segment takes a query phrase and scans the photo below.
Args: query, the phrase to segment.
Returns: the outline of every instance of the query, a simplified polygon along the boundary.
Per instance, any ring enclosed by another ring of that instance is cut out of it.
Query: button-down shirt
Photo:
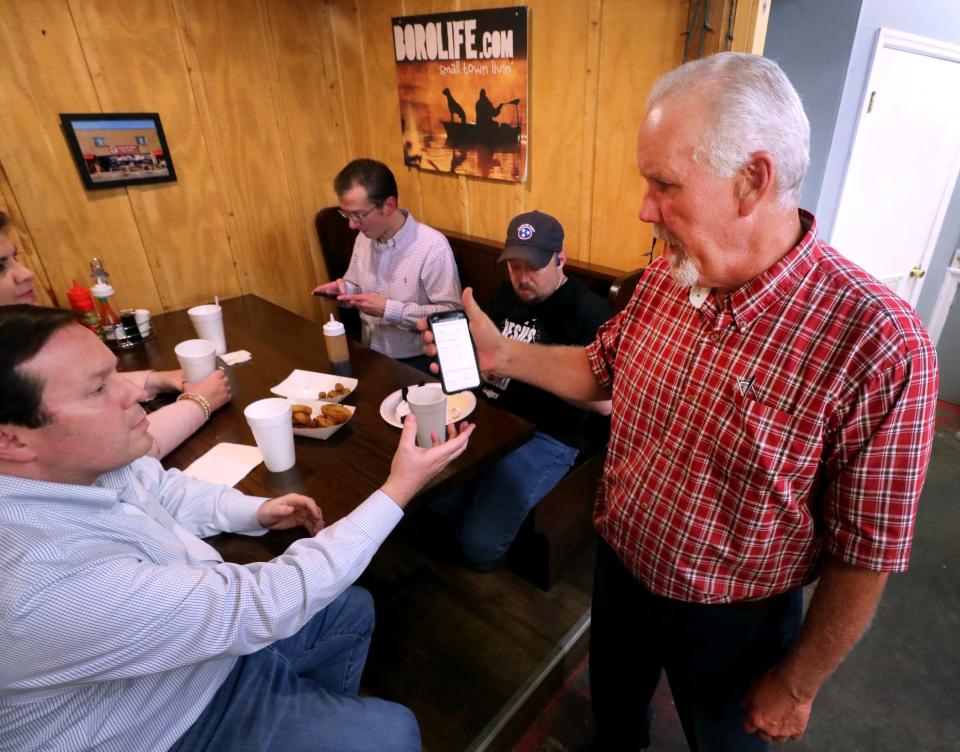
[[[255,512],[263,500],[193,479],[147,458],[101,476],[91,487],[0,477],[0,633],[3,643],[0,665],[0,750],[20,752],[31,750],[167,751],[202,712],[240,657],[292,634],[354,581],[401,516],[399,508],[379,491],[347,517],[312,537],[295,542],[280,559],[243,566],[224,562],[216,551],[197,537],[227,531],[260,534]]]
[[[345,279],[358,287],[361,293],[378,292],[387,298],[386,310],[382,318],[361,313],[364,343],[376,351],[393,358],[405,358],[422,355],[422,345],[415,321],[433,313],[460,308],[461,289],[455,260],[447,238],[436,230],[416,221],[409,211],[403,210],[406,217],[404,224],[385,244],[371,239],[362,233],[358,234]]]
[[[594,518],[596,528],[638,580],[656,594],[680,600],[709,603],[763,598],[810,582],[824,551],[852,565],[878,571],[903,571],[908,561],[917,503],[931,451],[937,386],[936,354],[920,321],[906,302],[819,240],[812,214],[800,213],[806,232],[800,243],[765,273],[727,295],[721,309],[712,293],[705,299],[673,283],[665,258],[651,264],[626,309],[602,329],[587,351],[596,379],[613,391],[611,439]]]

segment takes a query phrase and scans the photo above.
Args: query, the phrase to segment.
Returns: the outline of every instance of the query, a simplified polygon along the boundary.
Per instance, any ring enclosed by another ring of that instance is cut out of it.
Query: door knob
[[[909,275],[911,277],[919,279],[925,276],[925,270],[918,267],[915,267],[910,270]]]

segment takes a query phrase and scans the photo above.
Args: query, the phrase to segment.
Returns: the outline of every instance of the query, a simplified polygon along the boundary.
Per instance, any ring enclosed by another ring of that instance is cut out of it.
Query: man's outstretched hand
[[[462,305],[469,321],[470,330],[476,350],[479,368],[485,380],[491,380],[500,377],[500,373],[506,362],[506,341],[492,321],[481,309],[474,299],[472,288],[467,287],[462,293]],[[436,357],[437,352],[433,336],[429,329],[427,321],[424,317],[417,322],[417,326],[421,333],[424,354],[432,358]],[[430,364],[430,373],[439,374],[439,366],[435,362]]]
[[[454,459],[466,450],[469,438],[475,428],[474,424],[463,422],[458,426],[447,424],[447,441],[441,443],[436,433],[432,433],[433,447],[423,448],[416,445],[416,416],[411,413],[404,418],[400,441],[392,462],[390,473],[381,490],[402,508],[434,476],[441,471]]]

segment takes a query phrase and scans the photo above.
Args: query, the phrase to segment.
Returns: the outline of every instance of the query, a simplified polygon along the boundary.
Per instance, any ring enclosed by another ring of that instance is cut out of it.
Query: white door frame
[[[869,65],[850,149],[836,206],[841,207],[846,185],[851,156],[867,113],[871,94],[874,90],[873,82],[877,58],[884,49],[890,49],[937,58],[960,63],[960,45],[887,28],[881,26],[877,31],[875,44]],[[917,263],[920,268],[927,271],[941,233],[946,213],[960,173],[960,148],[951,165],[951,188],[941,196],[931,231]],[[908,302],[915,306],[924,280],[923,275],[914,284]],[[831,232],[836,227],[838,216],[835,215]],[[945,96],[959,94],[944,92]]]

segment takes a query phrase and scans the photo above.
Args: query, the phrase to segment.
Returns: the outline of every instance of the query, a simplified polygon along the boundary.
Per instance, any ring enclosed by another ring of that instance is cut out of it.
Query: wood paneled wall
[[[498,241],[511,215],[535,207],[556,215],[565,225],[570,256],[626,270],[638,266],[651,234],[636,218],[643,187],[634,167],[634,141],[647,90],[656,76],[680,62],[689,10],[686,0],[530,0],[530,149],[528,181],[519,185],[403,168],[390,22],[392,16],[510,5],[497,0],[0,0],[0,67],[0,206],[14,217],[14,238],[37,275],[42,300],[66,305],[65,292],[74,278],[87,282],[89,257],[101,256],[111,273],[121,306],[171,311],[214,298],[253,292],[303,315],[314,316],[322,309],[306,292],[325,275],[313,226],[315,211],[334,202],[332,177],[351,158],[368,155],[388,163],[397,175],[403,205],[431,224]],[[176,183],[92,191],[83,189],[59,126],[59,112],[159,111],[179,178]],[[734,49],[754,48],[769,1],[740,0]]]

